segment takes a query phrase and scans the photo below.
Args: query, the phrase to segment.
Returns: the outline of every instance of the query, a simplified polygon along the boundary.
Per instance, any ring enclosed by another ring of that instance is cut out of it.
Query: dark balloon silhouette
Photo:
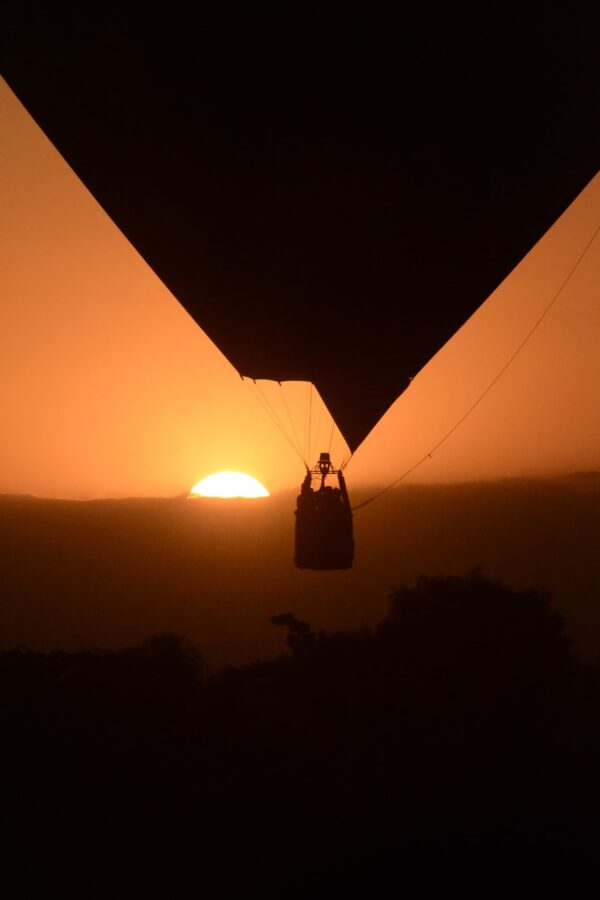
[[[51,9],[32,1],[5,4],[1,69],[10,86],[116,224],[243,376],[309,380],[317,387],[353,451],[428,360],[523,257],[598,170],[600,152],[594,112],[599,106],[595,34],[584,18],[549,9],[520,9],[517,18],[487,7],[462,9],[439,3],[380,11],[348,7],[341,12],[312,4],[265,10],[214,5],[186,9],[154,4],[142,10],[91,3],[72,11]]]

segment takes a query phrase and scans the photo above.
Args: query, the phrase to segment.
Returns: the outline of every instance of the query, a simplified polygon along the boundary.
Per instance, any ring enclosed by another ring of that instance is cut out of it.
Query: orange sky
[[[33,122],[7,86],[0,79],[0,252],[1,290],[0,357],[2,442],[0,446],[0,491],[67,497],[143,495],[171,495],[185,492],[205,475],[220,469],[245,471],[257,478],[271,491],[299,484],[304,475],[304,465],[260,404],[257,389],[246,386],[226,359],[178,303],[112,223]],[[287,384],[283,393],[304,450],[305,412],[309,405],[307,384]],[[330,445],[331,419],[314,391],[312,401],[313,443]],[[286,430],[294,437],[279,386],[271,383],[262,386]],[[335,430],[331,449],[338,460],[349,451]]]
[[[215,469],[234,469],[251,473],[271,491],[299,485],[304,465],[232,367],[128,243],[55,151],[4,83],[0,80],[0,411],[3,439],[0,448],[0,491],[69,497],[179,494]],[[598,239],[542,326],[497,386],[463,426],[410,480],[453,480],[600,467],[600,298],[600,243]],[[600,220],[600,179],[599,175],[556,226],[418,377],[366,440],[347,469],[351,484],[385,483],[397,477],[448,430],[491,380],[545,307]],[[278,385],[263,386],[289,434],[308,452],[308,386],[296,383],[285,388],[286,409]],[[332,422],[313,393],[311,457],[329,446]],[[337,463],[348,450],[335,431],[331,451]]]
[[[600,239],[598,235],[538,329],[489,393],[452,436],[424,464],[408,477],[410,481],[453,481],[527,475],[542,475],[600,468]],[[419,374],[366,439],[348,468],[348,477],[358,482],[390,483],[435,446],[472,405],[500,371],[550,303],[600,223],[600,172],[540,241],[468,321]]]

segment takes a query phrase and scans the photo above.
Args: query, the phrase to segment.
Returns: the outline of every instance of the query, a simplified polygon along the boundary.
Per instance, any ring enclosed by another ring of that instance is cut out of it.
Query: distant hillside
[[[456,485],[400,486],[355,513],[356,561],[353,571],[320,573],[295,570],[293,563],[294,492],[256,501],[134,499],[75,502],[11,496],[0,497],[1,647],[9,648],[19,644],[37,649],[123,646],[160,632],[179,632],[194,640],[211,666],[273,656],[283,648],[283,636],[268,620],[271,616],[288,610],[318,628],[337,629],[376,623],[385,614],[392,585],[412,584],[420,574],[463,574],[476,567],[516,588],[545,587],[552,593],[554,607],[564,615],[578,651],[586,657],[600,654],[600,508],[599,473],[591,471],[549,481],[520,480]],[[363,491],[350,494],[355,505],[370,495]]]

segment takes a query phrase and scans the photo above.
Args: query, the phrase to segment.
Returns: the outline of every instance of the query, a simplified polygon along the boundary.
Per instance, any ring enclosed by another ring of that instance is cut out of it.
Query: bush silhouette
[[[46,892],[65,885],[78,873],[73,896],[167,896],[194,890],[212,896],[239,896],[249,883],[286,885],[285,893],[322,890],[332,896],[358,888],[373,896],[406,889],[414,896],[439,896],[450,865],[458,880],[468,872],[488,879],[491,869],[512,878],[517,870],[534,872],[541,856],[552,884],[557,863],[582,866],[596,852],[589,828],[589,798],[598,787],[596,761],[600,747],[596,711],[600,695],[598,669],[581,665],[573,656],[562,620],[553,613],[545,592],[513,590],[476,572],[464,577],[420,578],[414,586],[392,589],[388,614],[375,629],[333,633],[318,632],[290,612],[272,617],[274,626],[288,628],[287,651],[278,658],[213,673],[206,671],[199,653],[179,635],[156,635],[139,646],[117,651],[37,654],[21,650],[0,654],[7,782],[8,852],[26,895],[36,895],[29,880],[41,876]]]

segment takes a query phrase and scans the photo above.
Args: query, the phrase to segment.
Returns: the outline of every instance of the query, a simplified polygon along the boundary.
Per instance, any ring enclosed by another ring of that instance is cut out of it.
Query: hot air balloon
[[[227,4],[200,11],[157,3],[143,9],[102,3],[65,11],[29,3],[8,3],[1,70],[12,89],[112,219],[177,298],[244,377],[314,383],[353,452],[422,367],[497,286],[596,172],[599,158],[591,111],[598,99],[592,39],[585,24],[521,9],[518,22],[500,19],[493,10],[457,10],[443,3],[386,14],[348,8],[342,14],[316,6],[283,4],[278,12],[255,4],[233,11]],[[323,477],[320,460],[313,474]]]

